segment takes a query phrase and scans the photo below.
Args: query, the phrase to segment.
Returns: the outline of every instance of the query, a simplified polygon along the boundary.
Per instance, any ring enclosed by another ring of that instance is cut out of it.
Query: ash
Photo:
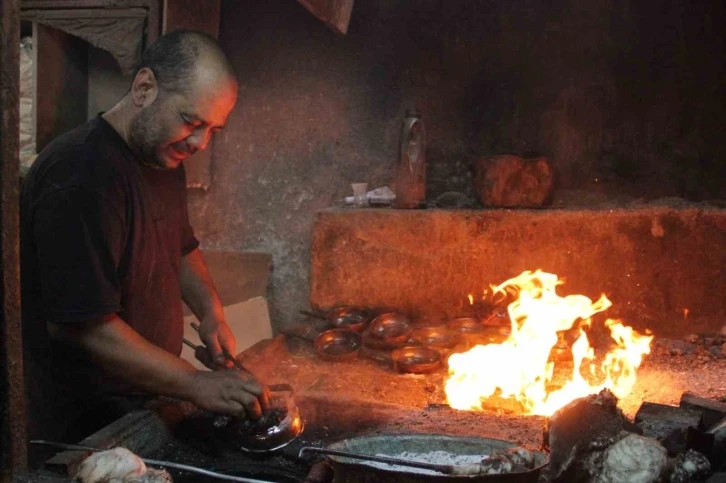
[[[424,453],[418,453],[405,451],[397,454],[378,454],[375,456],[393,458],[417,462],[436,464],[460,466],[479,463],[487,455],[464,455],[456,454],[444,451],[436,451]],[[441,473],[433,470],[397,465],[393,465],[381,462],[365,461],[363,464],[381,469],[411,473],[433,475],[441,475]]]

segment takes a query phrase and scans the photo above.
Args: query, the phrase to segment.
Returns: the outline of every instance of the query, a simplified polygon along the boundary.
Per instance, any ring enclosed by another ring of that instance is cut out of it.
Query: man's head
[[[237,80],[229,61],[214,39],[206,34],[190,31],[175,31],[161,37],[145,51],[137,68],[129,95],[134,107],[127,134],[127,140],[131,148],[150,164],[158,168],[171,169],[178,167],[184,159],[198,151],[206,148],[213,133],[222,128],[237,99]]]

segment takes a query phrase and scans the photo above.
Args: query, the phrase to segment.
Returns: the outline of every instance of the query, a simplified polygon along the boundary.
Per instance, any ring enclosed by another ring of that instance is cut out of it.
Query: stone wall
[[[316,215],[312,242],[311,301],[315,307],[327,308],[343,305],[384,307],[402,311],[414,318],[441,323],[452,318],[472,315],[468,295],[479,301],[486,290],[526,271],[542,270],[557,275],[564,283],[556,290],[560,296],[580,294],[596,300],[604,293],[613,304],[603,315],[620,319],[639,330],[650,330],[660,337],[681,336],[702,332],[718,333],[726,321],[726,313],[721,294],[726,293],[726,255],[721,248],[726,237],[726,210],[667,206],[623,209],[511,210],[421,210],[415,211],[334,209],[321,212]],[[489,289],[484,306],[491,300]]]
[[[692,200],[723,198],[726,144],[721,128],[726,122],[726,92],[720,84],[726,72],[722,28],[726,14],[722,1],[697,4],[678,0],[656,7],[628,0],[516,0],[508,2],[473,0],[362,0],[355,3],[348,35],[338,37],[293,0],[224,0],[219,35],[241,77],[240,97],[226,128],[213,145],[212,183],[209,190],[190,193],[191,216],[205,247],[226,250],[260,251],[273,254],[270,296],[274,324],[290,324],[308,304],[310,230],[314,213],[350,193],[350,182],[366,181],[373,187],[391,183],[400,120],[408,107],[421,108],[428,131],[429,199],[453,191],[472,197],[470,165],[479,155],[497,153],[549,155],[558,173],[558,191],[564,206],[593,194],[605,199],[675,196]]]

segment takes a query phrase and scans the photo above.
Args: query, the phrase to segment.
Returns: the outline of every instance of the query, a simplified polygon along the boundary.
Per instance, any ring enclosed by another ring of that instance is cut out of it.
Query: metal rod
[[[199,348],[199,346],[193,343],[187,339],[185,338],[183,338],[183,342],[188,346],[194,350],[196,351],[197,348]]]
[[[319,313],[304,310],[300,310],[299,313],[306,316],[316,318],[322,320],[326,320],[327,322],[327,318],[326,316]]]
[[[140,458],[145,464],[184,471],[212,477],[218,479],[238,482],[243,483],[275,483],[267,480],[263,480],[253,479],[223,474],[189,465],[145,458]],[[44,445],[66,450],[99,452],[105,450],[86,446],[54,442],[42,440],[33,440],[30,444]]]
[[[392,465],[404,466],[437,471],[444,474],[451,474],[455,471],[453,465],[439,464],[412,461],[395,458],[381,456],[369,455],[312,447],[302,447],[299,453],[299,457],[302,458],[305,452],[344,457],[354,459],[386,463]]]
[[[242,371],[246,372],[256,379],[261,380],[255,376],[253,372],[248,369],[235,357],[229,352],[226,348],[222,347],[223,354],[227,360],[233,363],[236,368]],[[194,322],[190,322],[193,329],[200,333],[200,325]]]

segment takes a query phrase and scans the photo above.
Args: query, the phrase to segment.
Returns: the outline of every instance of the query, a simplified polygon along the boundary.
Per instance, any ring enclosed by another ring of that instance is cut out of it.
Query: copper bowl
[[[371,322],[370,331],[371,336],[390,344],[400,343],[408,340],[412,332],[409,319],[404,315],[394,312],[390,312],[378,316]]]
[[[485,331],[485,327],[481,323],[480,319],[470,318],[457,318],[451,320],[447,322],[447,327],[453,331],[458,332],[464,334],[472,334],[481,333]]]
[[[416,346],[418,347],[406,347],[394,350],[392,354],[394,368],[400,372],[413,373],[419,374],[432,372],[441,367],[442,358],[440,352],[434,348]]]
[[[348,330],[340,329],[330,329],[318,335],[315,340],[315,346],[317,354],[323,359],[331,361],[344,361],[351,360],[357,357],[362,341],[360,334]]]
[[[436,326],[434,327],[426,327],[415,329],[414,330],[411,337],[412,341],[427,347],[432,347],[445,349],[449,349],[455,346],[461,338],[459,333],[455,332],[444,326]]]
[[[345,306],[336,308],[327,313],[326,319],[334,328],[350,330],[356,332],[361,332],[366,328],[373,318],[373,314],[365,309]]]

